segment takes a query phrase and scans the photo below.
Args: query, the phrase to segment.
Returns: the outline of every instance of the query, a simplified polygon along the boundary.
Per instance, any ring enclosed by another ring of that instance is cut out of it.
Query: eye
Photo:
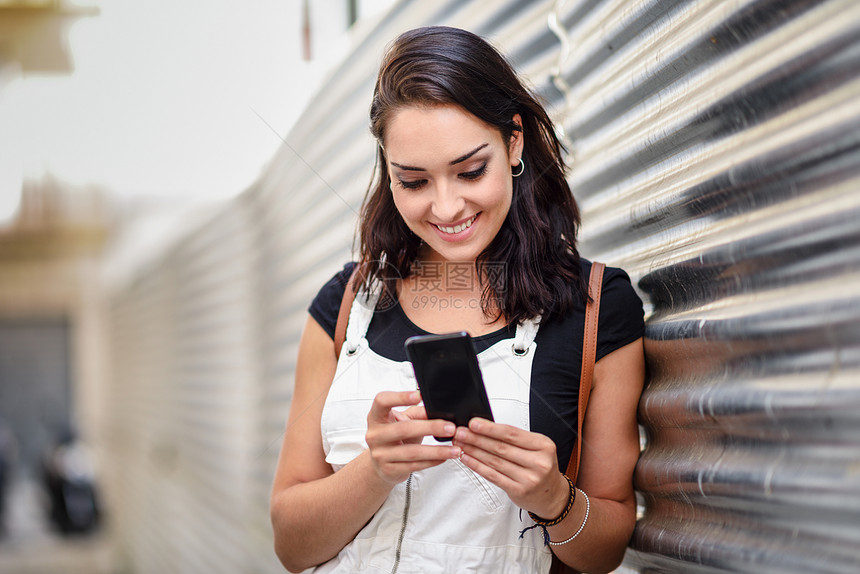
[[[468,180],[477,180],[486,173],[487,163],[485,162],[481,167],[475,170],[459,174],[460,178]]]
[[[405,181],[398,178],[398,182],[401,187],[405,189],[409,189],[411,190],[418,189],[428,182],[426,179],[410,181]]]

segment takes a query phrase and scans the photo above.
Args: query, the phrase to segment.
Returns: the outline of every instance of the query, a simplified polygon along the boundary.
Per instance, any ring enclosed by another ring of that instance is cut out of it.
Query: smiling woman
[[[270,502],[276,553],[291,572],[315,566],[315,572],[549,572],[554,558],[580,570],[605,573],[619,565],[636,519],[632,475],[639,451],[636,409],[644,378],[642,305],[623,270],[608,268],[603,280],[594,377],[581,439],[585,444],[576,483],[563,474],[576,443],[587,275],[593,266],[576,252],[579,213],[565,178],[562,150],[546,112],[499,53],[480,37],[460,29],[433,27],[409,31],[394,41],[382,63],[371,108],[371,129],[378,142],[377,172],[361,210],[359,258],[324,286],[311,305],[299,352],[294,395]],[[472,335],[495,421],[473,417],[466,428],[426,416],[403,345],[408,336],[464,330]],[[355,291],[342,351],[334,344],[342,300],[349,302],[347,289]],[[451,444],[438,443],[433,437],[449,437]]]
[[[521,131],[514,132],[510,142],[503,141],[500,132],[457,106],[448,104],[425,108],[406,107],[392,115],[386,147],[394,203],[408,228],[426,244],[424,259],[430,261],[475,261],[496,236],[510,209],[512,194],[511,162],[518,165],[522,147]],[[463,155],[463,148],[471,149]],[[521,122],[517,114],[515,122]]]
[[[495,273],[482,284],[482,308],[497,317],[503,307],[509,321],[564,312],[586,293],[575,243],[580,214],[565,179],[561,147],[545,109],[522,83],[504,57],[480,38],[463,30],[435,27],[407,32],[393,45],[382,64],[371,107],[371,130],[379,143],[377,163],[385,168],[369,192],[362,212],[359,281],[367,288],[371,279],[380,279],[390,296],[395,279],[410,276],[410,269],[427,237],[411,228],[397,210],[398,190],[430,178],[394,174],[394,162],[429,168],[429,161],[446,162],[457,160],[484,143],[488,170],[494,186],[502,185],[495,179],[505,174],[508,194],[509,225],[497,227],[483,250],[462,260],[476,262],[476,278],[486,275],[479,268],[504,262],[504,273]],[[479,173],[482,161],[457,171],[460,181]],[[417,160],[414,145],[433,152]],[[436,195],[450,191],[436,182]],[[440,158],[438,145],[444,146],[449,156]],[[534,260],[537,245],[543,261]],[[460,223],[449,219],[436,223]],[[451,217],[442,211],[435,216]],[[452,203],[442,209],[456,208]]]

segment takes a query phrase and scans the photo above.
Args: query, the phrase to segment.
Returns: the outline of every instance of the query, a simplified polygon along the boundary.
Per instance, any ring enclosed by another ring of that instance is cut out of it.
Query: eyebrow
[[[471,151],[449,162],[449,165],[456,165],[465,161],[481,150],[489,145],[488,143],[483,143]],[[402,165],[391,161],[391,165],[395,166],[403,170],[410,171],[426,171],[426,169],[419,167]]]

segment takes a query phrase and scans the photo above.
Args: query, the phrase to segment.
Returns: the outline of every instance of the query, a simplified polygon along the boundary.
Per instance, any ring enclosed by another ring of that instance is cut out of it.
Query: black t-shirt
[[[531,430],[549,436],[556,444],[560,470],[565,469],[575,443],[584,323],[584,305],[580,305],[564,316],[542,321],[535,339],[537,346],[533,363],[529,402]],[[604,275],[598,326],[597,360],[641,337],[644,332],[644,318],[642,302],[632,287],[628,276],[622,269],[607,267]],[[409,337],[428,333],[411,322],[400,305],[396,303],[387,309],[375,311],[366,335],[370,348],[379,355],[397,361],[407,361],[403,343]],[[340,306],[354,263],[349,263],[323,286],[309,308],[310,314],[333,339]],[[514,337],[515,325],[510,325],[491,333],[472,338],[478,353],[501,340]],[[583,277],[589,277],[591,262],[582,259]]]

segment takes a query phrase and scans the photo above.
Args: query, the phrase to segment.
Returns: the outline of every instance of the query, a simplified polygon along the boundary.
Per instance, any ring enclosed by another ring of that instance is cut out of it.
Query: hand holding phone
[[[406,353],[412,363],[428,419],[438,418],[452,421],[458,426],[467,426],[470,418],[479,417],[494,420],[471,338],[465,331],[460,332],[442,335],[422,335],[409,338],[405,344]],[[433,437],[440,441],[450,441],[450,438]]]

